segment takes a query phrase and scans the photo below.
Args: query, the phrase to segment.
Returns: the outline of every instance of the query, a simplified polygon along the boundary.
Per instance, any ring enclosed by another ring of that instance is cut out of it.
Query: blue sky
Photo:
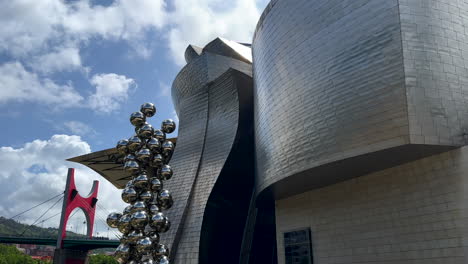
[[[140,104],[147,101],[155,103],[159,113],[149,121],[158,128],[162,119],[171,118],[177,121],[170,96],[170,86],[177,73],[184,64],[183,55],[186,45],[191,44],[202,46],[218,36],[241,42],[250,42],[257,21],[268,0],[230,0],[228,5],[225,0],[121,0],[117,1],[53,0],[1,0],[0,17],[0,121],[2,125],[0,141],[0,191],[6,198],[0,202],[0,213],[7,217],[35,202],[52,196],[63,188],[66,168],[72,166],[78,169],[78,187],[87,193],[93,179],[104,180],[94,172],[64,161],[66,158],[112,147],[118,139],[129,137],[133,131],[128,119],[130,113],[137,110]],[[118,199],[120,192],[104,182],[101,186],[101,204],[110,210],[120,210],[123,205]],[[24,215],[24,221],[31,221],[35,215]],[[53,220],[43,225],[55,226]]]

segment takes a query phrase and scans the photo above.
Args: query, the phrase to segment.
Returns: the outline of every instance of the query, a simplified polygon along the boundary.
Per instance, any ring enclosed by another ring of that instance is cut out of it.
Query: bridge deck
[[[110,248],[115,248],[121,243],[117,240],[92,239],[91,239],[64,239],[64,248],[73,249],[85,249]],[[36,238],[14,237],[0,237],[0,243],[13,244],[26,244],[45,245],[56,246],[57,240],[56,238]]]

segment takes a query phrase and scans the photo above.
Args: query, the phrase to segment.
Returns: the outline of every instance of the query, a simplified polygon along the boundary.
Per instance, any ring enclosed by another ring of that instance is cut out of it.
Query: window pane
[[[284,233],[284,240],[285,252],[286,264],[312,264],[311,244],[310,233],[309,228],[304,230],[294,231]]]

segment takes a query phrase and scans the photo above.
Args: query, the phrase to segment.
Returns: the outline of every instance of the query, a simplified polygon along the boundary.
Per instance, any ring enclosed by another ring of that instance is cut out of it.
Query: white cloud
[[[253,0],[239,0],[230,2],[227,9],[223,9],[218,6],[222,5],[226,8],[224,4],[218,0],[174,0],[175,10],[170,13],[170,23],[174,24],[169,31],[168,35],[169,45],[173,56],[176,62],[180,65],[185,64],[184,55],[185,48],[190,44],[198,45],[202,47],[217,37],[224,37],[235,41],[250,43],[257,22],[261,11]]]
[[[81,68],[82,66],[81,58],[79,53],[79,49],[75,47],[64,47],[52,52],[34,57],[30,62],[30,66],[36,71],[43,73],[50,73],[64,71],[71,71],[76,70]]]
[[[162,97],[166,97],[171,95],[171,88],[168,84],[160,82],[159,85],[160,96]]]
[[[43,103],[52,105],[56,107],[76,107],[82,102],[83,98],[70,84],[61,85],[57,84],[53,81],[47,78],[40,79],[37,74],[33,73],[27,71],[20,62],[12,62],[0,65],[0,103],[4,103],[10,101],[16,101],[23,102],[25,101]]]
[[[67,130],[73,134],[81,136],[86,135],[92,135],[96,133],[96,132],[93,128],[86,124],[78,121],[68,121],[63,124],[63,125]]]
[[[101,112],[108,113],[115,110],[119,108],[120,104],[128,98],[128,94],[131,90],[136,88],[136,84],[134,80],[126,77],[122,75],[112,74],[104,74],[94,75],[90,81],[91,84],[96,87],[96,92],[88,98],[89,102],[89,106],[93,109]]]
[[[78,136],[54,135],[48,140],[35,140],[25,144],[22,148],[0,147],[0,165],[2,169],[0,173],[0,192],[2,196],[0,203],[1,216],[10,217],[64,191],[67,172],[68,167],[76,167],[75,175],[78,191],[85,195],[89,193],[93,180],[98,179],[100,182],[97,213],[97,231],[104,231],[108,229],[101,220],[109,213],[99,208],[105,208],[112,211],[121,211],[125,205],[120,198],[120,191],[93,171],[81,165],[64,161],[68,158],[91,152],[90,145]],[[21,220],[30,224],[43,212],[54,203],[55,199],[23,215]],[[48,213],[43,218],[51,216],[61,210],[61,201]],[[43,224],[47,226],[58,226],[58,216]]]

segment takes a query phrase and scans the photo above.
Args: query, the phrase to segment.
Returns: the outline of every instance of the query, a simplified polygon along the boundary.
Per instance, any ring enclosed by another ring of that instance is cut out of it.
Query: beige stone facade
[[[284,232],[310,227],[312,240],[313,264],[365,263],[406,264],[468,264],[468,146],[458,149],[359,177],[343,182],[276,201],[276,219],[278,254],[278,263],[285,263],[283,240]]]

